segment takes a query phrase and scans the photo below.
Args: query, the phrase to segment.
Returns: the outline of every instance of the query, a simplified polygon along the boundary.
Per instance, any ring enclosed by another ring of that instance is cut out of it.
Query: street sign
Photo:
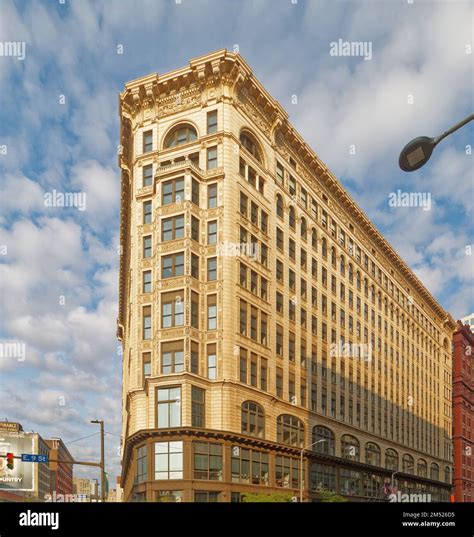
[[[20,459],[24,462],[31,462],[44,463],[48,462],[48,457],[47,455],[33,454],[22,454]]]

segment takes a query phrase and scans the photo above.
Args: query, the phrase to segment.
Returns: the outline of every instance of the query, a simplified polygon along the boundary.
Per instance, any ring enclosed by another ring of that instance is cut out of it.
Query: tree
[[[347,502],[348,500],[342,496],[339,495],[334,492],[328,490],[323,487],[318,487],[317,491],[320,497],[320,501],[323,502]]]
[[[248,503],[255,502],[292,502],[292,494],[278,493],[267,494],[263,493],[243,493],[242,496],[242,502]]]

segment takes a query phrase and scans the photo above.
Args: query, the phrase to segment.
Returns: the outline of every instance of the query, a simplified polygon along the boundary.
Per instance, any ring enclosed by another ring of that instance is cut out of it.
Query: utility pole
[[[92,420],[91,423],[100,424],[101,444],[101,458],[100,462],[101,474],[101,501],[105,503],[105,445],[104,420]]]

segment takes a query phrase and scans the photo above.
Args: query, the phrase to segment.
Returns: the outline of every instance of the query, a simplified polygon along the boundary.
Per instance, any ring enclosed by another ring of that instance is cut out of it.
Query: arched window
[[[336,269],[336,252],[334,247],[332,247],[331,250],[331,263],[334,269],[335,267]]]
[[[451,483],[451,470],[449,466],[445,466],[445,472],[444,470],[445,475],[444,478],[446,483]]]
[[[358,461],[360,460],[360,447],[359,442],[354,436],[345,434],[341,438],[341,455],[343,458]]]
[[[277,417],[277,442],[300,447],[304,447],[304,427],[303,422],[296,417],[291,415],[284,414]]]
[[[380,466],[381,460],[381,452],[379,447],[376,443],[368,442],[365,447],[365,453],[366,463],[376,466]]]
[[[303,239],[306,240],[307,230],[307,226],[306,219],[304,218],[301,219],[300,228],[300,234]]]
[[[312,440],[315,444],[313,446],[313,450],[317,453],[321,453],[331,455],[335,455],[335,437],[333,432],[329,428],[322,426],[314,426],[312,433]]]
[[[264,412],[262,407],[256,403],[251,401],[247,401],[242,404],[241,417],[242,433],[263,438],[264,434]]]
[[[169,148],[189,143],[197,139],[197,133],[194,127],[189,124],[179,124],[170,131],[166,137],[164,144],[164,149]]]
[[[353,283],[353,265],[350,263],[349,262],[348,269],[348,278],[350,283]]]
[[[345,275],[345,261],[344,256],[341,255],[340,260],[340,275],[343,276]]]
[[[439,468],[438,464],[434,463],[431,463],[430,472],[430,476],[432,480],[439,480]]]
[[[322,241],[322,255],[326,260],[327,256],[327,242],[325,238],[323,238]]]
[[[417,475],[420,477],[427,477],[427,464],[426,460],[420,458],[418,461],[417,466]]]
[[[389,448],[385,452],[385,465],[387,469],[392,470],[398,470],[398,458],[399,460],[398,453],[394,450]]]
[[[315,228],[312,229],[311,238],[311,243],[312,247],[316,252],[317,248],[317,232]]]
[[[295,212],[294,208],[290,206],[289,211],[289,224],[292,229],[295,229],[296,227],[296,221]]]
[[[253,155],[255,159],[259,161],[259,162],[263,162],[261,150],[258,143],[253,135],[245,131],[240,133],[240,141],[247,151]]]
[[[414,459],[411,455],[407,454],[404,454],[402,460],[402,471],[406,473],[413,474],[414,474]]]
[[[281,196],[279,195],[277,195],[276,200],[276,206],[277,216],[281,219],[285,218],[284,217],[283,200]]]

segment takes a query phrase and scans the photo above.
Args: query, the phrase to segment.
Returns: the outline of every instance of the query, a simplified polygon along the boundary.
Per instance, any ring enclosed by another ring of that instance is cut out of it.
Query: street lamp
[[[415,138],[406,145],[401,152],[399,158],[399,165],[402,170],[406,172],[415,171],[424,165],[429,159],[434,149],[438,143],[446,137],[474,119],[474,114],[471,114],[448,130],[443,133],[439,136],[435,138],[431,138],[424,136]]]
[[[304,451],[321,442],[325,442],[329,440],[326,439],[321,439],[301,449],[300,458],[300,502],[303,502],[303,459]]]
[[[91,423],[100,424],[101,442],[101,460],[100,464],[101,472],[101,502],[105,502],[105,457],[104,434],[104,420],[91,420]]]
[[[394,476],[399,473],[408,472],[411,470],[414,470],[414,466],[412,464],[411,466],[405,469],[399,470],[394,471],[391,475],[391,492],[393,495],[394,485]]]

